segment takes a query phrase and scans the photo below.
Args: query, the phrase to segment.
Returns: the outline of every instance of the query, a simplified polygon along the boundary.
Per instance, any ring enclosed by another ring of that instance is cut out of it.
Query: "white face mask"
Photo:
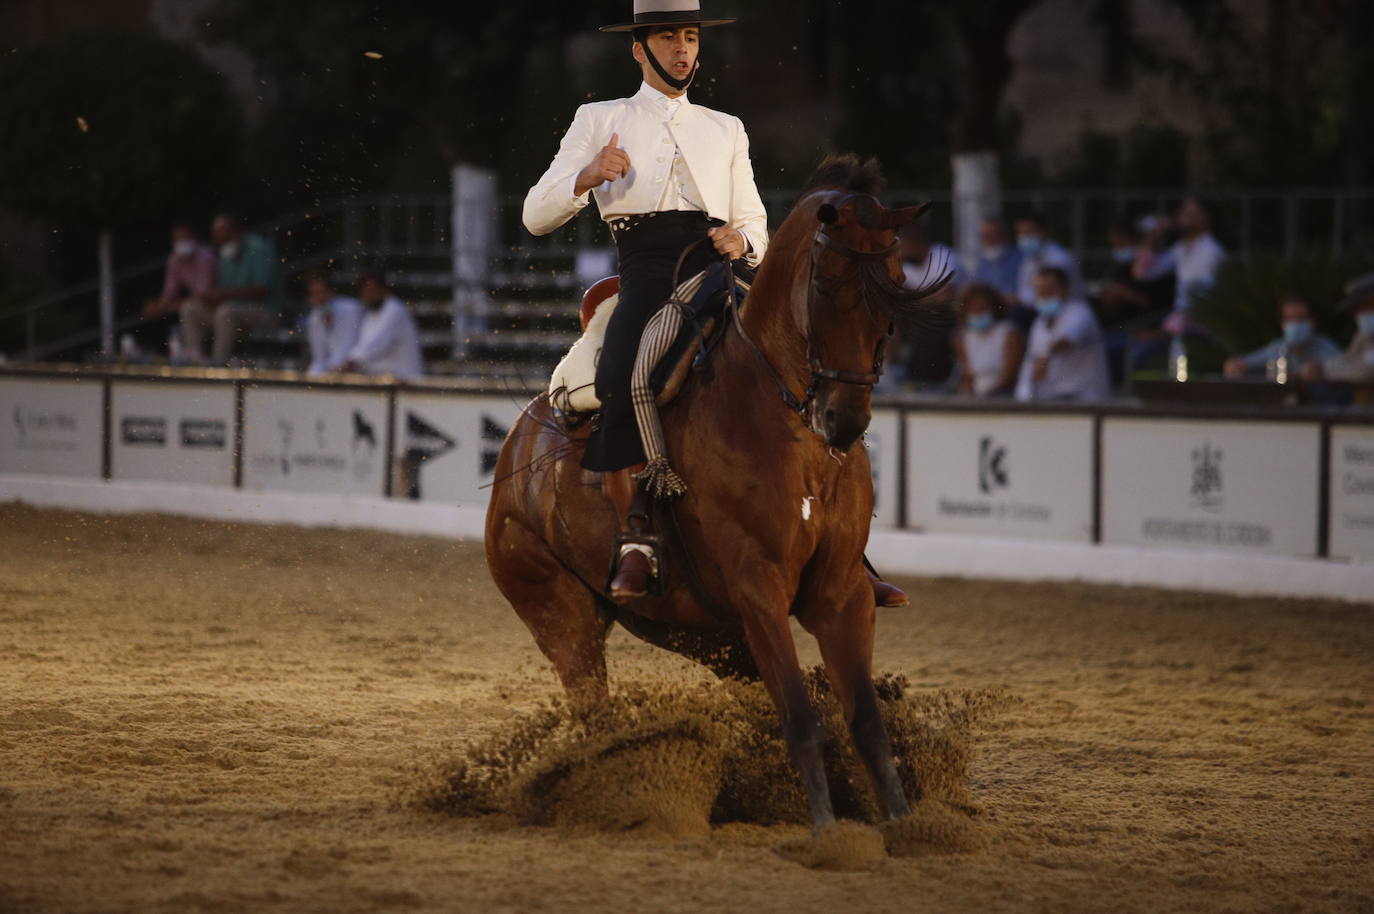
[[[236,258],[240,249],[240,243],[237,241],[230,241],[221,245],[219,249],[220,256],[224,259],[231,260]]]
[[[194,254],[197,248],[197,243],[192,238],[175,241],[173,249],[175,254],[181,257],[188,257]]]

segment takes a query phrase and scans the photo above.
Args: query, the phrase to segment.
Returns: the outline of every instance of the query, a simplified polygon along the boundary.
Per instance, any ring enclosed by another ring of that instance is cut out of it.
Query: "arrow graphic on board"
[[[422,464],[449,452],[457,446],[454,439],[431,424],[415,412],[408,410],[406,414],[405,445],[400,464],[401,476],[398,487],[411,499],[419,499],[421,495],[420,469]]]
[[[414,455],[420,459],[431,459],[452,450],[456,445],[455,440],[436,428],[413,411],[407,411],[405,449],[408,455]]]
[[[500,450],[508,433],[508,427],[500,424],[486,414],[482,416],[482,439],[483,445],[481,457],[482,476],[491,475],[495,470],[499,457]]]

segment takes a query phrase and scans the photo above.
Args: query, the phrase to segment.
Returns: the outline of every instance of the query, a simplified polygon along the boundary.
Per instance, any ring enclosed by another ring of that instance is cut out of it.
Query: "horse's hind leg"
[[[596,596],[559,561],[543,540],[514,518],[507,518],[495,535],[488,535],[488,563],[495,582],[532,634],[541,651],[549,659],[566,690],[572,695],[599,698],[608,695],[605,642],[612,620],[598,609]]]
[[[894,760],[872,679],[872,657],[875,615],[871,586],[864,580],[852,588],[853,593],[843,598],[840,612],[802,613],[799,620],[816,638],[822,653],[827,677],[843,708],[856,749],[871,777],[882,814],[886,819],[897,819],[910,815],[910,809]]]

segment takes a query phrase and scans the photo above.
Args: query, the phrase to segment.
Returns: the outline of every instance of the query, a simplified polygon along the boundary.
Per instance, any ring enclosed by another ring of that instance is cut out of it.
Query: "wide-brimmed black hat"
[[[646,27],[695,25],[699,27],[716,26],[736,22],[734,18],[704,18],[701,13],[699,0],[634,0],[633,8],[634,22],[601,27],[602,32],[629,32]]]

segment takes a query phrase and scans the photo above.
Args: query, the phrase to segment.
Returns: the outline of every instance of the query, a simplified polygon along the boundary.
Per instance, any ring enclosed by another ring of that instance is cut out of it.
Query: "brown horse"
[[[873,593],[862,562],[874,500],[869,461],[858,441],[870,420],[872,387],[881,372],[884,346],[894,320],[917,332],[944,331],[949,321],[944,310],[921,300],[944,281],[917,290],[904,289],[894,233],[926,208],[884,209],[874,196],[882,182],[876,166],[845,155],[825,160],[770,244],[742,313],[715,351],[710,371],[690,381],[663,415],[668,454],[690,489],[672,508],[665,592],[619,607],[607,598],[604,584],[618,522],[596,476],[577,465],[585,435],[565,429],[543,395],[533,401],[509,434],[498,463],[486,528],[486,551],[492,575],[571,693],[606,695],[605,637],[615,621],[645,640],[687,655],[722,674],[762,678],[780,712],[790,754],[802,777],[816,831],[835,821],[821,757],[819,721],[811,708],[789,626],[789,614],[818,640],[829,680],[842,705],[886,818],[909,814],[879,712],[871,671],[875,615]]]

